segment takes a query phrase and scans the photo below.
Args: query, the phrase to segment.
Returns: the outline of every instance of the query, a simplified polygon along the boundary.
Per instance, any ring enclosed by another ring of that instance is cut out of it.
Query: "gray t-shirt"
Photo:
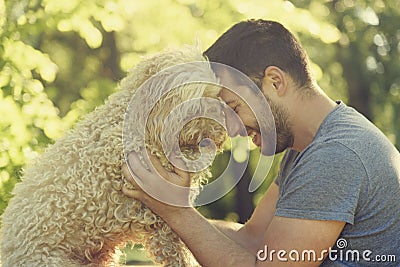
[[[321,266],[400,266],[400,154],[380,130],[354,109],[338,101],[338,106],[327,116],[321,125],[312,143],[300,153],[289,149],[283,158],[278,176],[275,182],[279,187],[279,197],[276,208],[276,216],[316,220],[333,220],[346,222],[345,226],[330,254]]]

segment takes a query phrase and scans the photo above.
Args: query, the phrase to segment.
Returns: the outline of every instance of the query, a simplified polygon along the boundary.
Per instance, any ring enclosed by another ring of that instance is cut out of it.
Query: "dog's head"
[[[221,87],[217,85],[218,81],[208,62],[197,47],[187,46],[181,49],[163,52],[144,59],[136,66],[122,82],[121,89],[132,90],[132,97],[125,120],[124,131],[125,151],[137,151],[144,146],[154,155],[158,157],[165,168],[169,170],[173,168],[167,158],[171,152],[179,150],[186,159],[190,171],[192,171],[193,183],[197,185],[207,177],[208,168],[203,168],[213,162],[210,157],[221,151],[223,143],[227,137],[223,120],[223,106],[218,97]]]

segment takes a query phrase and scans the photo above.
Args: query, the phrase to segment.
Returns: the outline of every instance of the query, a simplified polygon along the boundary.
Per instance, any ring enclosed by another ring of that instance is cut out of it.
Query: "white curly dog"
[[[15,186],[14,195],[2,217],[1,242],[2,267],[33,266],[118,266],[118,248],[130,241],[143,244],[149,255],[155,262],[168,266],[191,266],[197,263],[184,244],[162,219],[153,213],[141,203],[124,195],[121,190],[124,183],[121,168],[125,161],[122,133],[126,109],[136,90],[153,75],[169,67],[179,64],[196,61],[207,62],[198,48],[193,46],[187,46],[180,49],[160,53],[144,59],[135,67],[121,83],[119,90],[110,96],[106,103],[84,117],[73,129],[51,146],[27,168],[21,182]],[[158,101],[148,117],[145,134],[145,142],[147,150],[158,157],[166,169],[172,169],[162,148],[161,139],[162,124],[173,108],[182,108],[181,114],[190,111],[178,105],[188,99],[207,97],[218,99],[219,87],[214,85],[190,83],[169,92]],[[176,128],[182,127],[179,137],[179,142],[182,152],[190,158],[195,158],[199,153],[199,141],[205,138],[212,138],[219,152],[226,137],[224,127],[212,120],[204,118],[197,118],[184,125],[172,125]],[[208,63],[202,67],[177,73],[166,74],[165,78],[178,84],[193,76],[206,77],[211,81],[218,82]],[[140,96],[144,104],[168,83],[154,84]],[[190,173],[194,185],[198,185],[209,177],[209,168],[199,172]],[[138,118],[143,114],[143,106],[139,105],[134,108]],[[207,109],[206,104],[199,102],[190,109]],[[130,142],[130,149],[141,150],[140,143]]]

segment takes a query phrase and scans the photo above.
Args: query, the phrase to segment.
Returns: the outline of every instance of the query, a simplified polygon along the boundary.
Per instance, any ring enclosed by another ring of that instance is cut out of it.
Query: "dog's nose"
[[[204,138],[206,139],[202,139],[199,144],[200,147],[208,147],[212,145],[213,141],[208,138]]]

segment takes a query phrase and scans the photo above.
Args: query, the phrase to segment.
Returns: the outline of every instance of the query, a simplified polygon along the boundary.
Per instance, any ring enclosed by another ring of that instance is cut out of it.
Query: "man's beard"
[[[282,152],[289,147],[292,147],[294,140],[292,132],[291,127],[288,121],[288,117],[289,117],[287,109],[284,108],[274,103],[266,96],[265,96],[270,106],[271,112],[274,118],[276,135],[275,155]],[[264,154],[269,156],[271,153],[266,151],[268,150],[267,146],[265,149],[261,148],[263,153]]]
[[[275,154],[283,152],[286,148],[291,147],[293,146],[293,142],[294,140],[290,125],[288,121],[288,111],[286,110],[282,107],[276,105],[274,108],[271,107],[275,120],[275,125],[277,134],[276,143],[277,141]]]

